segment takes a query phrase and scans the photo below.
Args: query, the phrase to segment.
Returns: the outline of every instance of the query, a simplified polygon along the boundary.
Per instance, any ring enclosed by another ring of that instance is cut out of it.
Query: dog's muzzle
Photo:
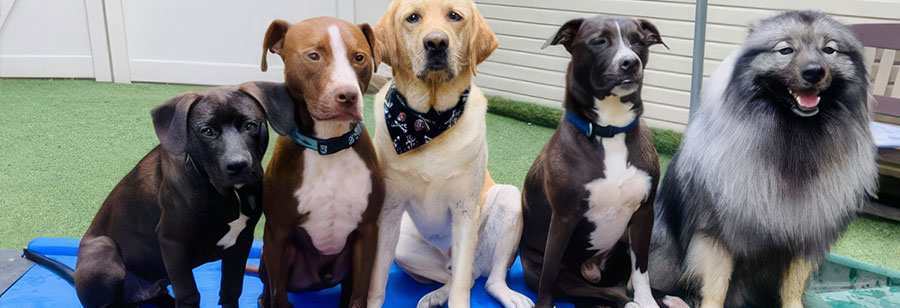
[[[435,71],[442,71],[449,68],[449,51],[448,53],[449,45],[449,37],[444,33],[435,31],[430,33],[423,38],[423,41],[426,58],[426,70]]]

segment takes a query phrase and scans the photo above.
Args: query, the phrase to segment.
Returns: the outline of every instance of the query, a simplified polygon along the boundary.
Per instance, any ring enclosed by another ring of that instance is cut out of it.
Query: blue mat
[[[40,266],[34,266],[0,297],[0,307],[34,308],[51,307],[80,307],[74,287],[56,275]],[[419,299],[430,291],[437,289],[439,285],[424,285],[415,281],[396,266],[392,266],[389,279],[384,307],[415,307]],[[79,240],[63,238],[38,238],[30,242],[28,249],[52,258],[74,268]],[[201,296],[201,307],[217,307],[221,264],[217,261],[200,266],[193,271]],[[317,292],[293,293],[289,295],[289,300],[297,307],[337,307],[340,293],[340,285],[333,288]],[[257,276],[245,275],[243,292],[240,301],[241,307],[257,307],[256,300],[262,289],[262,284]],[[485,277],[477,280],[471,292],[472,307],[502,307],[484,290]],[[517,258],[509,273],[508,280],[511,288],[536,300],[536,294],[525,285],[521,264]],[[249,264],[258,265],[259,261],[261,242],[256,241],[250,253]],[[569,303],[557,303],[556,307],[574,307]]]

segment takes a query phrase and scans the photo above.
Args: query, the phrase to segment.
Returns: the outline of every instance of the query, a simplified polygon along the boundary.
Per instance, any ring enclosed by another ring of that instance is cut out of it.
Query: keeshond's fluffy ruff
[[[711,78],[699,109],[687,131],[680,149],[670,164],[655,203],[657,219],[650,263],[652,287],[698,300],[697,278],[686,274],[685,257],[692,239],[698,235],[718,241],[732,256],[734,265],[726,301],[728,307],[776,307],[780,305],[779,288],[792,259],[803,258],[817,265],[845,227],[876,189],[875,147],[869,129],[868,80],[860,43],[846,27],[822,13],[810,11],[790,11],[761,20],[753,26],[744,46],[724,61]],[[827,74],[820,83],[808,83],[802,72],[811,63],[820,63]]]

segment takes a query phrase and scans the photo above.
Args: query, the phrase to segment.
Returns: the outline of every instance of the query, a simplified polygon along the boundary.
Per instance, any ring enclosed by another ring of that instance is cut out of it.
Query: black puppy
[[[650,129],[639,120],[643,110],[641,95],[642,79],[650,45],[663,43],[656,28],[651,22],[620,17],[597,18],[570,20],[544,46],[562,44],[571,53],[572,59],[568,68],[564,106],[567,111],[556,132],[534,162],[526,178],[523,191],[524,229],[520,243],[521,256],[527,284],[538,291],[537,307],[552,307],[554,296],[564,297],[580,306],[612,305],[618,308],[631,302],[623,286],[629,278],[634,288],[633,301],[643,307],[659,307],[652,295],[647,274],[649,242],[653,223],[653,199],[659,177],[659,164]]]
[[[161,143],[142,159],[135,168],[122,179],[102,205],[81,241],[74,276],[74,283],[79,299],[85,307],[131,306],[149,303],[163,306],[198,307],[200,298],[191,269],[208,262],[222,259],[222,274],[219,304],[225,307],[237,307],[242,288],[244,269],[253,238],[254,227],[261,215],[262,158],[268,144],[265,110],[279,100],[292,100],[282,83],[246,83],[238,87],[214,88],[202,93],[187,93],[167,101],[152,111],[154,127]],[[60,273],[67,272],[63,264],[25,252]],[[166,288],[171,283],[176,298],[169,296]]]

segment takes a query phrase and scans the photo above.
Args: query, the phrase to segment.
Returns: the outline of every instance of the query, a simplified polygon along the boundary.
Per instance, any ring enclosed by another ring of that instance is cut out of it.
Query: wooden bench
[[[849,26],[865,47],[864,54],[872,80],[872,90],[874,101],[874,121],[896,125],[900,125],[900,68],[900,24],[857,24]],[[900,148],[879,148],[877,160],[880,176],[879,201],[865,212],[872,214],[900,221]]]

